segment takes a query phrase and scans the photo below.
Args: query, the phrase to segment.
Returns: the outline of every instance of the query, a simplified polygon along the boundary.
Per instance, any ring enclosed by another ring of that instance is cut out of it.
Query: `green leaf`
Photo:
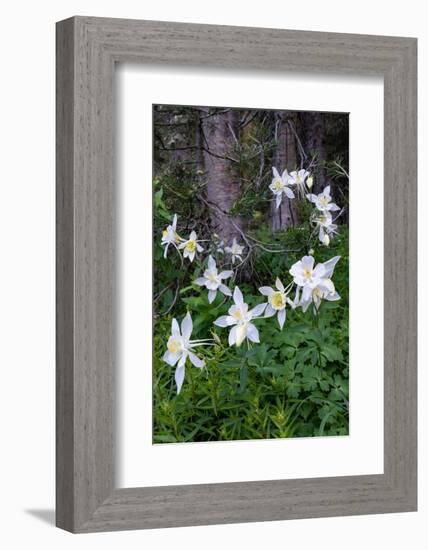
[[[241,393],[245,391],[247,385],[248,377],[248,369],[247,365],[243,365],[240,370],[240,391]]]

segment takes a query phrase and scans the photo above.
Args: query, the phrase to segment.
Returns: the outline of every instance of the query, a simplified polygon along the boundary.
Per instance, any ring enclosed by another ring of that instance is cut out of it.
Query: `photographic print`
[[[346,113],[253,109],[207,106],[153,105],[153,440],[154,444],[349,435],[349,296],[348,279],[349,257],[349,117]]]

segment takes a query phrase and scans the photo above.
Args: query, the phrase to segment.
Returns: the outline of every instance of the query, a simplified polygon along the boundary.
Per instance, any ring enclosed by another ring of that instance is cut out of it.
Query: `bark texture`
[[[322,112],[304,112],[300,114],[304,131],[306,154],[312,157],[316,155],[317,161],[317,165],[314,171],[314,183],[313,192],[317,194],[321,193],[327,184],[327,175],[325,166],[325,162],[327,158],[326,147],[326,139],[325,116]]]
[[[229,110],[225,112],[219,111],[215,114],[208,112],[206,116],[202,118],[202,128],[203,154],[207,186],[206,191],[207,198],[211,206],[211,224],[215,232],[228,244],[236,237],[240,241],[241,235],[238,228],[242,229],[243,223],[241,217],[231,217],[229,213],[236,201],[240,198],[241,194],[239,167],[239,163],[232,160],[236,146],[235,138],[239,140],[239,110]]]

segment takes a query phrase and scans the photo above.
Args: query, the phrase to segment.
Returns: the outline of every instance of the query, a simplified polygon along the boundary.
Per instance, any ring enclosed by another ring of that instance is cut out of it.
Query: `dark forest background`
[[[236,227],[246,230],[263,220],[274,231],[282,230],[299,224],[305,213],[300,213],[297,202],[284,197],[280,209],[275,209],[268,186],[272,178],[271,166],[275,166],[281,173],[286,168],[289,172],[303,167],[314,175],[313,193],[317,194],[330,184],[335,202],[345,209],[338,223],[346,224],[348,208],[348,114],[336,113],[282,111],[164,105],[154,105],[153,110],[154,140],[154,172],[157,177],[169,179],[185,195],[192,194],[192,200],[189,206],[194,209],[186,215],[199,227],[202,219],[207,231],[214,231],[227,242],[241,237]]]

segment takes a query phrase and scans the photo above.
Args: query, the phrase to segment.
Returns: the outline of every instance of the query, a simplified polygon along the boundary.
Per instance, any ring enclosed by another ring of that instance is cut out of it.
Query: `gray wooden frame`
[[[57,23],[57,472],[57,526],[73,532],[83,532],[258,521],[374,513],[414,511],[417,506],[416,301],[416,39],[129,20],[76,17]],[[384,474],[378,475],[164,487],[116,489],[114,485],[114,393],[115,338],[114,311],[115,267],[114,263],[115,223],[113,96],[115,62],[159,63],[263,71],[308,71],[382,75],[384,79],[385,283],[384,348]]]

